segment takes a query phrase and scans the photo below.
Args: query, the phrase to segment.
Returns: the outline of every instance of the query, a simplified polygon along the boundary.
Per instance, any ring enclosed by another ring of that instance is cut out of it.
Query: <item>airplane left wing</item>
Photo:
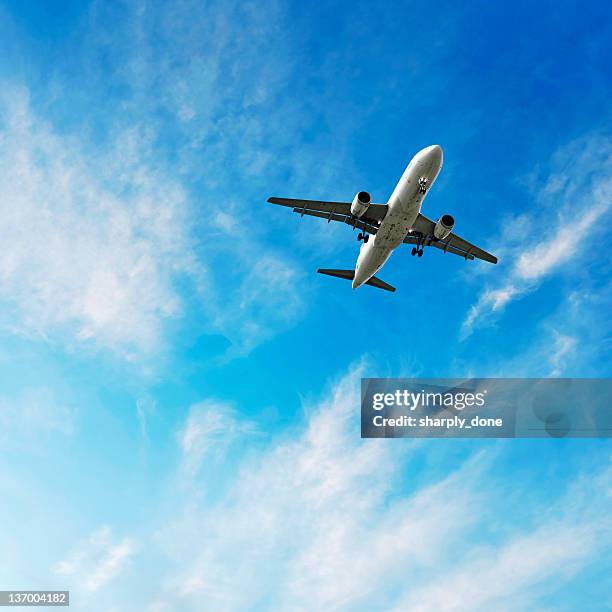
[[[344,222],[353,227],[372,234],[376,233],[379,223],[384,217],[387,211],[387,205],[379,204],[370,204],[365,214],[359,218],[355,217],[350,213],[351,202],[335,202],[286,198],[270,197],[267,202],[292,208],[297,214],[313,216],[325,219],[329,222],[334,221]]]
[[[430,246],[459,255],[467,259],[472,259],[477,258],[494,264],[498,261],[496,257],[453,233],[443,240],[439,240],[434,237],[434,231],[435,223],[422,214],[419,214],[412,229],[404,239],[404,243],[417,244],[421,240],[422,246]]]

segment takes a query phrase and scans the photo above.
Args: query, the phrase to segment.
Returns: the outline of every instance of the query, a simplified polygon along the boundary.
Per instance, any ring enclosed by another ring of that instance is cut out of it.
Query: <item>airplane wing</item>
[[[329,221],[339,221],[371,234],[376,234],[380,223],[387,213],[387,204],[371,204],[364,215],[358,219],[350,214],[351,203],[271,197],[268,202],[292,208],[293,212],[303,215],[315,216]],[[435,239],[433,232],[436,223],[419,213],[412,230],[404,239],[404,243],[426,246],[431,246],[471,260],[478,258],[493,263],[497,263],[496,257],[453,233],[443,240]]]
[[[301,215],[308,215],[326,219],[328,222],[333,221],[338,221],[346,223],[354,228],[373,234],[377,232],[378,226],[386,214],[387,210],[387,205],[381,204],[371,204],[364,215],[359,218],[353,217],[350,212],[351,202],[334,202],[311,200],[270,197],[267,202],[292,208],[293,211]]]
[[[443,240],[439,240],[434,237],[433,231],[435,226],[434,222],[423,215],[419,214],[412,229],[404,239],[404,243],[415,244],[419,242],[419,234],[425,239],[423,246],[431,246],[472,260],[476,258],[496,264],[498,258],[453,233]]]

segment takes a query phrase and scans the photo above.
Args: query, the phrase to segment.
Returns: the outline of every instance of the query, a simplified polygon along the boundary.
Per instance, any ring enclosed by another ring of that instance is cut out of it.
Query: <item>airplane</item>
[[[398,246],[404,243],[413,245],[412,255],[421,258],[425,247],[433,247],[463,257],[466,261],[477,258],[494,264],[498,263],[496,257],[453,233],[455,219],[449,214],[444,214],[435,222],[421,214],[422,203],[443,166],[443,150],[438,144],[421,149],[411,160],[386,204],[373,204],[369,192],[359,191],[351,202],[338,202],[270,197],[267,202],[289,207],[302,216],[307,215],[345,223],[360,230],[357,239],[362,242],[355,270],[335,269],[317,269],[318,273],[335,277],[351,280],[353,289],[366,285],[393,292],[395,288],[375,276]]]

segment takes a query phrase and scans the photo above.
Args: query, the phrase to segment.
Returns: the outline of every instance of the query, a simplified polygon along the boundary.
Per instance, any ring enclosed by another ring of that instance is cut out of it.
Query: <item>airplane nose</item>
[[[421,150],[418,154],[418,162],[431,171],[437,171],[442,168],[443,160],[443,153],[442,148],[438,145],[432,145]]]
[[[442,148],[438,145],[432,145],[426,148],[424,152],[431,161],[441,164],[443,156]]]

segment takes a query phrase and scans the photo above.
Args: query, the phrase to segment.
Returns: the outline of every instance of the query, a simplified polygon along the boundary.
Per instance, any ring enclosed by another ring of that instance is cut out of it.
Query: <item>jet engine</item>
[[[351,206],[350,211],[353,216],[359,218],[363,216],[367,210],[371,202],[371,197],[369,193],[365,191],[361,191],[356,194],[353,200]]]
[[[445,239],[451,232],[453,228],[455,223],[454,219],[451,215],[445,214],[436,222],[433,232],[435,238],[439,240]]]

